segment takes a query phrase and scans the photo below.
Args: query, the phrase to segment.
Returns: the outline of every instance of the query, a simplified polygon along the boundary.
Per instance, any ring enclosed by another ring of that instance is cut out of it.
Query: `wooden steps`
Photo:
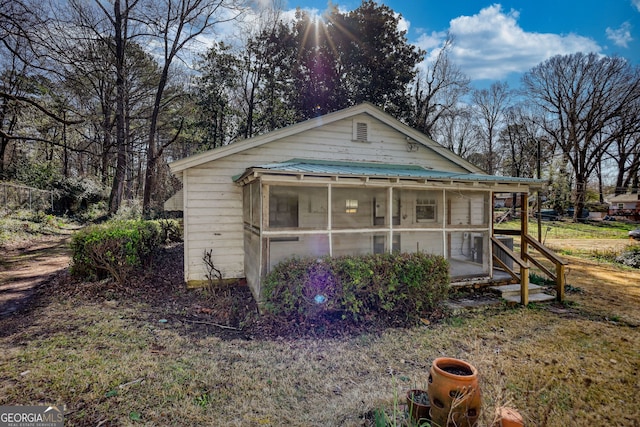
[[[510,284],[512,285],[496,286],[489,287],[491,290],[501,295],[501,298],[508,302],[519,303],[521,302],[520,288],[520,284]],[[551,295],[543,292],[546,288],[533,284],[529,284],[529,302],[548,302],[556,299],[555,295]]]

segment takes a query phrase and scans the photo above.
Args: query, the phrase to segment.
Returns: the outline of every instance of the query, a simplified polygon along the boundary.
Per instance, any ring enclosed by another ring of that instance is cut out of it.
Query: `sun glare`
[[[334,33],[341,33],[341,37],[347,38],[353,41],[357,41],[355,37],[351,32],[338,22],[332,19],[329,10],[322,14],[315,10],[311,11],[307,11],[309,23],[303,36],[303,46],[309,46],[308,42],[312,42],[315,48],[319,48],[326,44],[336,56],[340,53],[336,44],[332,37],[330,28],[332,28]]]

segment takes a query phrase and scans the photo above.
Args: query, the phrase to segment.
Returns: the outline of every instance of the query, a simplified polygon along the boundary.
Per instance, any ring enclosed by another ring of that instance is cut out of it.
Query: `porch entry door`
[[[388,211],[387,206],[387,197],[374,197],[373,202],[373,225],[384,226]],[[394,191],[393,194],[392,217],[392,225],[400,225],[401,200],[399,191]]]

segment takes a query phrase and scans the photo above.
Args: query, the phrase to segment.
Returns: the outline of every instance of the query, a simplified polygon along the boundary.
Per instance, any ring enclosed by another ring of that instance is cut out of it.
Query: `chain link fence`
[[[0,210],[13,211],[24,209],[35,211],[54,211],[54,192],[50,191],[37,189],[26,186],[4,182],[0,182]]]

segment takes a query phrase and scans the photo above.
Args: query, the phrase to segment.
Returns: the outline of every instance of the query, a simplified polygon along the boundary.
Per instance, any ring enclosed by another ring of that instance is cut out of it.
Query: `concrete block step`
[[[520,296],[521,288],[520,284],[510,284],[512,285],[496,286],[490,287],[491,290],[496,292],[500,294],[504,298],[510,296]],[[529,296],[536,294],[542,293],[544,289],[543,287],[533,284],[529,284]]]
[[[533,294],[529,294],[528,303],[535,302],[548,302],[556,299],[555,295],[551,295],[543,293],[537,293]],[[519,294],[518,295],[502,296],[505,301],[519,304],[521,302],[521,298]]]

